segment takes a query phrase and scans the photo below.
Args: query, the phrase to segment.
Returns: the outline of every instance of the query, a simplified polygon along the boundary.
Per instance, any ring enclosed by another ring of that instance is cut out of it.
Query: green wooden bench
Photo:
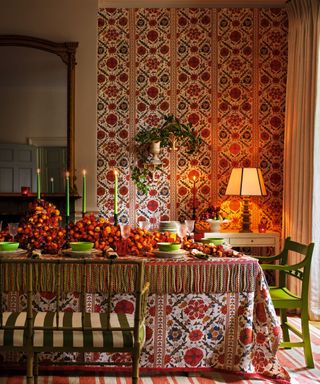
[[[139,359],[145,336],[145,307],[149,284],[143,284],[144,278],[144,263],[138,260],[75,259],[0,259],[0,351],[21,351],[27,356],[27,383],[37,382],[38,372],[38,352],[130,352],[132,357],[132,383],[138,383],[139,373]],[[26,293],[27,301],[27,306],[25,310],[20,312],[7,312],[3,304],[4,292],[14,289]],[[115,313],[112,309],[112,298],[116,293],[133,293],[135,300],[134,314],[123,314]],[[54,310],[46,312],[34,312],[35,292],[54,292],[55,301]],[[106,304],[104,312],[86,312],[85,305],[85,297],[87,292],[99,292],[105,295]],[[61,308],[63,293],[80,293],[80,307],[79,312],[63,312]],[[17,273],[17,287],[8,287],[7,273]],[[89,362],[81,361],[75,363],[89,365]],[[116,364],[123,365],[129,365],[125,361]],[[96,364],[104,365],[113,363],[101,362]]]

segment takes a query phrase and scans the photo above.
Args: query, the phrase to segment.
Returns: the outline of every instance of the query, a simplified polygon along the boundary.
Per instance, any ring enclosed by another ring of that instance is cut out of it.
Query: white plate
[[[70,256],[75,258],[90,257],[95,256],[101,253],[102,251],[95,249],[94,249],[87,251],[72,251],[71,247],[70,249],[63,250],[62,253],[66,256]]]
[[[0,251],[0,257],[13,256],[18,255],[16,256],[21,255],[27,253],[27,251],[23,249],[19,248],[17,250],[9,251]]]
[[[155,256],[161,258],[178,258],[183,256],[187,254],[188,252],[185,250],[180,249],[175,251],[169,251],[171,252],[165,251],[161,251],[157,249],[158,250],[154,250],[154,252]]]

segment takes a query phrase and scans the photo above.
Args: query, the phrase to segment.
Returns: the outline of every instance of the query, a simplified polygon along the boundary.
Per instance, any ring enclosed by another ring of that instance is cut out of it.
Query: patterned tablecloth
[[[146,323],[146,341],[141,358],[141,367],[195,370],[202,368],[212,368],[263,375],[276,379],[289,380],[288,374],[280,365],[275,355],[279,344],[281,330],[269,294],[265,277],[257,261],[249,257],[240,258],[212,258],[206,261],[191,258],[170,260],[151,258],[146,259],[145,279],[152,283],[148,300]],[[105,304],[103,291],[105,278],[103,270],[87,273],[88,293],[86,297],[86,304],[88,311],[102,311]],[[9,310],[22,309],[25,304],[25,298],[18,293],[23,284],[23,271],[18,270],[8,271],[5,283],[7,306]],[[39,292],[35,305],[35,310],[48,310],[53,301],[53,296],[49,288],[54,280],[54,271],[49,267],[45,270],[38,271]],[[79,306],[79,296],[76,292],[81,283],[78,271],[71,266],[65,273],[65,289],[74,294],[66,294],[63,305],[65,310],[77,310]],[[132,297],[128,294],[115,295],[115,312],[133,313]],[[117,355],[93,354],[86,356],[90,360],[110,361],[121,358]],[[128,271],[124,271],[124,275],[119,274],[119,286],[125,288],[125,276]],[[63,359],[62,355],[56,354],[55,359]]]

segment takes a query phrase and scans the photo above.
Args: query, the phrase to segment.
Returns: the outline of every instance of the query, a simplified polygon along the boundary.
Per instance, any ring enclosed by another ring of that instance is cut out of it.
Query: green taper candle
[[[70,185],[69,176],[70,176],[69,172],[66,172],[66,217],[69,217],[70,215]]]
[[[86,181],[86,170],[83,170],[83,188],[82,205],[82,214],[85,214],[86,212],[86,202],[87,198],[86,196],[87,192],[86,188],[87,190]]]
[[[41,183],[40,174],[40,170],[38,167],[37,172],[37,199],[40,199],[41,197]]]
[[[117,215],[118,213],[118,171],[116,170],[114,170],[114,214]]]

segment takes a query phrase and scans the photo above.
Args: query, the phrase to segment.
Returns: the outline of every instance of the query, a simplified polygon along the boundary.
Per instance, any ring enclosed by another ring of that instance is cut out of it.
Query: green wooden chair
[[[269,257],[256,257],[260,262],[268,261],[268,263],[277,262],[279,264],[261,264],[262,270],[274,270],[279,271],[279,282],[278,286],[270,286],[269,288],[274,307],[280,310],[280,318],[283,335],[283,341],[280,345],[281,348],[302,347],[304,348],[305,361],[308,368],[313,368],[314,366],[310,340],[308,310],[308,299],[309,279],[312,255],[314,247],[314,242],[307,245],[292,241],[289,236],[285,241],[284,247],[281,253],[275,256]],[[287,317],[287,309],[296,309],[301,308],[301,324],[302,332],[289,323]],[[286,286],[288,275],[301,280],[302,284],[301,295],[299,296],[292,293]],[[288,258],[289,252],[294,252],[303,256],[302,260],[298,264],[288,265]],[[289,331],[290,330],[303,340],[299,342],[290,342]]]

